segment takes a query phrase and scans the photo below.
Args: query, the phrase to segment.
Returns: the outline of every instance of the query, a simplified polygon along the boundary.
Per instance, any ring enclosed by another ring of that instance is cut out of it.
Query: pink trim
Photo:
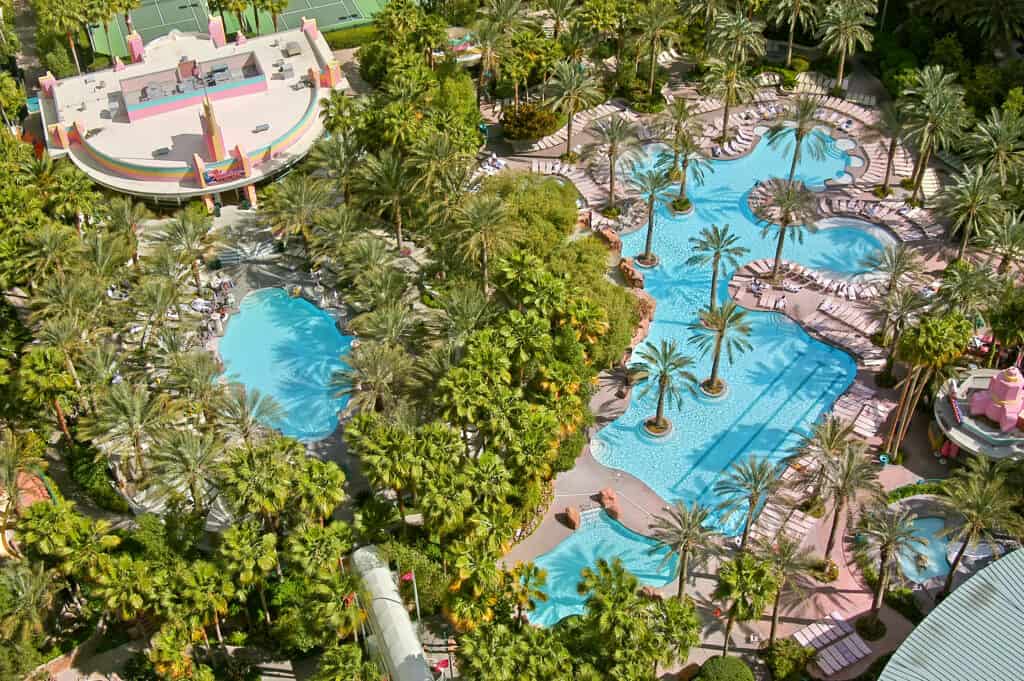
[[[134,122],[146,118],[195,105],[202,102],[205,93],[200,91],[190,97],[178,99],[137,109],[128,108],[127,112],[130,121]],[[268,84],[262,77],[259,81],[216,92],[210,92],[209,96],[211,100],[216,101],[261,92],[268,91]]]

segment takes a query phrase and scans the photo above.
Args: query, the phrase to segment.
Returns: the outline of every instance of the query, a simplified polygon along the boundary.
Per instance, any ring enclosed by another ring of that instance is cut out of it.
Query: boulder
[[[575,530],[579,528],[581,523],[581,516],[578,508],[574,506],[570,506],[565,509],[566,524],[570,529]]]

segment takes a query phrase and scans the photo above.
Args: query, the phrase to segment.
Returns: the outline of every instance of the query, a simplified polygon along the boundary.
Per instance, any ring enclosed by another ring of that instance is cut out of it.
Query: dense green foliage
[[[753,673],[747,664],[737,657],[713,657],[706,661],[702,666],[695,681],[754,681]]]
[[[776,681],[799,681],[805,677],[807,665],[813,660],[815,653],[813,648],[801,646],[795,639],[788,638],[778,640],[765,653],[766,662],[771,672],[772,678]]]

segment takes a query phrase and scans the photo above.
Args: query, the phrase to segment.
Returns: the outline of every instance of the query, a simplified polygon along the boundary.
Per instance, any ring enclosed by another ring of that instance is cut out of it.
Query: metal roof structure
[[[1017,550],[992,563],[971,577],[935,608],[896,651],[880,676],[878,681],[947,681],[951,679],[966,681],[997,681],[1024,678],[1024,550]]]

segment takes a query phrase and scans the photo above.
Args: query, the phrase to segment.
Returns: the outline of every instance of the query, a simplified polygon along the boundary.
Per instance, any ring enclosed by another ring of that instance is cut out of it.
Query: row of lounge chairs
[[[941,228],[936,226],[932,213],[924,209],[910,207],[901,202],[895,202],[824,197],[818,200],[818,211],[823,215],[834,214],[855,216],[873,222],[882,223],[898,235],[901,240],[907,242],[920,240],[927,236],[934,236],[933,231]]]
[[[592,121],[599,118],[624,111],[624,107],[616,103],[606,103],[576,114],[573,120],[574,129],[581,130]],[[529,151],[536,151],[550,148],[564,143],[566,139],[568,126],[565,126],[558,131],[539,140],[529,147]]]
[[[873,320],[862,310],[853,307],[847,303],[833,301],[826,298],[818,305],[818,310],[831,317],[846,324],[867,336],[871,336],[879,330],[880,325],[877,321]]]
[[[801,646],[814,648],[818,652],[815,660],[817,664],[826,675],[832,675],[855,664],[874,652],[854,630],[853,626],[836,611],[819,621],[811,624],[796,632],[793,637]]]
[[[572,164],[563,163],[559,160],[539,159],[531,159],[531,171],[540,174],[561,176],[571,181],[582,195],[588,206],[600,206],[607,201],[607,191],[579,168]]]

